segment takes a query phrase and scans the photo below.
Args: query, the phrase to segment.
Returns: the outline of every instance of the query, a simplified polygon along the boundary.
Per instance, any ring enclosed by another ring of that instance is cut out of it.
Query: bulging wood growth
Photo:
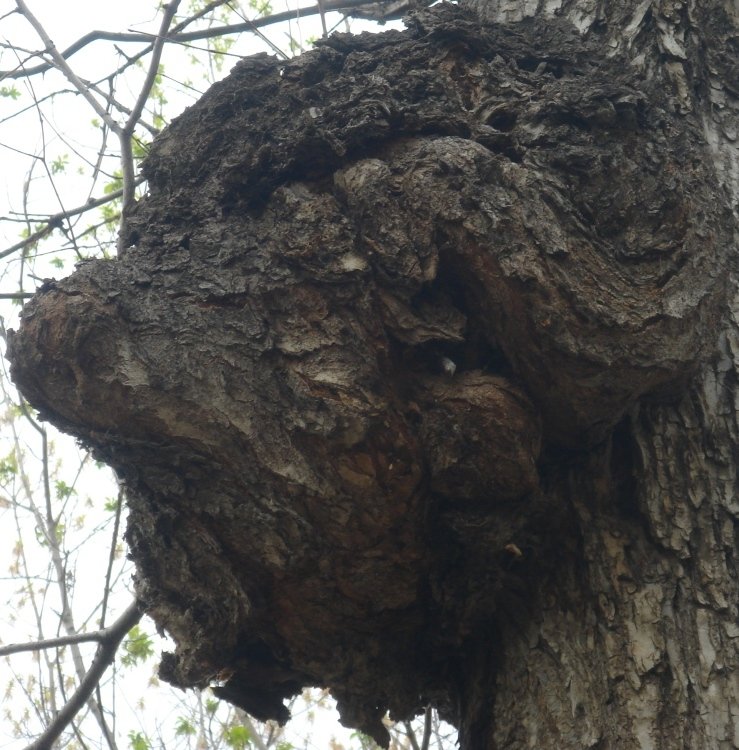
[[[698,118],[676,113],[663,80],[641,80],[625,61],[580,38],[566,22],[529,20],[512,26],[485,25],[457,7],[443,6],[414,15],[406,32],[334,37],[288,64],[261,55],[243,61],[157,139],[144,166],[149,191],[128,219],[123,257],[84,263],[66,280],[48,283],[27,306],[10,348],[13,376],[26,397],[46,418],[77,437],[113,466],[127,487],[130,511],[128,535],[142,605],[178,646],[162,660],[162,677],[182,687],[219,682],[216,692],[260,718],[287,719],[283,699],[314,683],[332,688],[344,721],[385,742],[384,712],[406,718],[431,701],[460,726],[463,748],[661,747],[694,731],[696,700],[681,703],[670,670],[699,660],[670,642],[659,624],[634,625],[654,603],[675,634],[665,590],[694,592],[686,555],[672,550],[654,527],[648,494],[666,481],[647,477],[674,462],[674,447],[655,443],[656,423],[683,409],[716,355],[727,296],[731,218],[707,158]],[[662,730],[665,744],[641,745],[631,705],[639,693],[676,706]],[[725,568],[737,570],[727,514]],[[717,617],[730,621],[734,600]]]

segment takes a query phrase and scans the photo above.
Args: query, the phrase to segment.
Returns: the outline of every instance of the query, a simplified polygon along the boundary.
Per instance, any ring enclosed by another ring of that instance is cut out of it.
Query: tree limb
[[[0,656],[5,656],[24,652],[61,647],[68,645],[89,642],[103,642],[109,634],[109,629],[103,629],[88,633],[83,633],[72,635],[46,639],[28,643],[11,644],[0,647]],[[31,296],[35,293],[28,293]]]
[[[421,750],[428,750],[430,741],[432,725],[432,709],[430,705],[428,705],[425,710],[424,719],[424,730],[421,747]]]
[[[101,606],[101,616],[100,625],[104,626],[107,613],[107,608],[108,600],[111,588],[111,579],[113,566],[115,558],[116,548],[123,504],[123,489],[119,488],[115,515],[113,532],[111,540],[108,563],[106,571],[103,599]]]
[[[420,750],[415,734],[410,721],[404,721],[403,724],[405,731],[407,737],[410,743],[413,750]]]
[[[296,14],[292,9],[242,23],[214,27],[191,32],[170,34],[164,40],[168,43],[184,43],[245,32],[294,19]],[[380,22],[399,17],[410,9],[410,3],[379,3],[375,0],[326,0],[322,3],[324,12],[340,12],[363,8],[373,8],[372,19]],[[151,34],[141,33],[109,32],[100,30],[86,34],[60,53],[65,60],[94,41],[109,41],[133,43],[146,42],[153,44]],[[48,62],[35,66],[12,70],[0,71],[0,80],[5,78],[14,79],[25,78],[48,71],[54,66]],[[318,4],[298,10],[301,17],[320,15],[322,8]],[[383,14],[377,7],[388,7],[388,12]],[[425,0],[422,5],[431,4]]]
[[[113,661],[120,643],[131,628],[141,619],[142,612],[135,600],[109,628],[99,631],[100,644],[95,657],[89,669],[80,683],[77,689],[39,738],[29,745],[25,750],[48,750],[74,718],[77,713],[88,700],[105,671]]]
[[[247,729],[249,733],[249,740],[256,746],[257,750],[268,750],[268,745],[264,741],[251,720],[250,716],[246,712],[238,708],[237,713],[239,720]]]
[[[122,152],[121,159],[123,178],[123,207],[122,214],[125,220],[126,211],[133,204],[135,187],[134,161],[131,142],[134,130],[140,118],[156,78],[166,37],[170,24],[179,5],[181,0],[172,0],[164,10],[159,32],[153,46],[152,55],[146,77],[133,108],[120,134]]]
[[[46,225],[26,238],[0,252],[0,259],[37,242],[45,238],[54,230],[63,227],[63,220],[75,215],[81,214],[117,199],[123,195],[123,190],[119,189],[101,197],[89,200],[81,206],[49,216],[46,220]],[[140,176],[135,179],[135,186],[144,182],[144,178]]]
[[[17,8],[33,27],[44,44],[53,61],[53,66],[59,69],[75,88],[88,102],[101,119],[116,133],[120,134],[121,129],[118,123],[111,117],[109,112],[100,104],[90,92],[88,87],[76,74],[67,63],[65,57],[59,52],[43,26],[31,11],[23,0],[16,0]]]

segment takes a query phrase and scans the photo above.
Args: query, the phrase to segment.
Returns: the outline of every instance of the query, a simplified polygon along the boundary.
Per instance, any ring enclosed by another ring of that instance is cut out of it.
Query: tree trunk
[[[408,717],[430,701],[458,726],[464,750],[502,748],[739,749],[738,407],[736,290],[737,118],[737,18],[728,3],[563,3],[556,17],[524,18],[523,4],[498,2],[471,11],[443,5],[414,15],[406,32],[333,38],[289,64],[260,56],[243,61],[157,140],[145,164],[149,193],[128,219],[122,258],[84,263],[69,279],[47,284],[27,307],[9,348],[14,378],[32,405],[111,464],[129,489],[129,539],[142,604],[178,645],[162,662],[162,676],[180,686],[214,684],[218,693],[259,718],[287,719],[282,700],[310,683],[330,686],[344,721],[386,742],[382,716]]]

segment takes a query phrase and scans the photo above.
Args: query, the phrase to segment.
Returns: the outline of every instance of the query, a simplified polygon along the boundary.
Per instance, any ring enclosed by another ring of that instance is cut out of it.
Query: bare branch
[[[404,721],[403,724],[406,735],[410,743],[413,750],[420,750],[413,728],[410,721]]]
[[[173,17],[180,3],[180,0],[172,0],[165,8],[159,32],[153,45],[152,56],[146,78],[133,109],[123,130],[132,133],[141,115],[155,80],[168,30]]]
[[[122,103],[115,98],[112,93],[107,93],[100,88],[100,82],[90,82],[90,88],[107,101],[110,106],[114,107],[121,113],[129,117],[132,111],[131,108]],[[138,124],[145,128],[152,136],[157,136],[161,130],[139,117]],[[106,77],[107,82],[111,84],[110,77]]]
[[[132,140],[133,132],[140,118],[156,78],[166,37],[170,24],[179,5],[181,0],[172,0],[164,10],[159,32],[153,46],[151,59],[145,80],[132,111],[120,134],[122,152],[121,159],[123,178],[123,207],[122,214],[125,222],[126,212],[134,202],[135,179]]]
[[[49,465],[48,437],[46,428],[40,428],[41,444],[42,476],[45,513],[38,512],[38,527],[48,545],[51,561],[55,574],[55,581],[59,590],[61,605],[59,616],[60,623],[69,636],[77,635],[78,631],[75,625],[70,602],[70,590],[67,584],[67,562],[60,543],[59,527],[60,519],[54,515],[51,492]],[[86,674],[83,658],[78,644],[71,643],[70,648],[72,661],[81,687],[98,660],[97,654],[90,669]],[[88,705],[106,737],[110,736],[102,707],[91,697],[94,684],[87,695]],[[104,641],[98,649],[98,655],[105,644]],[[29,494],[29,501],[33,504]],[[72,716],[76,715],[76,710]]]
[[[109,113],[95,98],[90,92],[88,87],[75,73],[58,50],[42,25],[31,11],[23,0],[16,0],[17,8],[33,27],[45,46],[45,51],[49,53],[53,61],[53,65],[59,69],[76,89],[88,102],[105,123],[116,133],[120,134],[121,129],[117,122],[111,117]]]
[[[243,19],[246,23],[250,24],[250,31],[256,35],[275,52],[276,55],[285,59],[289,59],[289,56],[282,50],[265,34],[256,26],[254,22],[247,18],[244,14],[239,11],[236,11],[239,17]]]
[[[104,625],[107,612],[107,608],[108,600],[111,589],[111,581],[113,565],[114,563],[122,509],[123,503],[123,489],[119,488],[114,522],[114,526],[109,554],[108,564],[106,571],[103,598],[101,606],[101,625]]]
[[[428,750],[431,736],[432,724],[432,709],[430,705],[426,707],[424,717],[424,730],[421,747],[421,750]]]
[[[48,750],[72,721],[76,715],[89,699],[105,671],[113,661],[119,645],[127,633],[141,618],[142,613],[135,600],[112,625],[101,632],[100,643],[95,657],[89,669],[81,681],[77,689],[39,738],[25,749],[28,750]]]
[[[123,190],[120,189],[95,199],[91,199],[81,206],[55,214],[45,219],[46,225],[40,229],[14,245],[0,252],[0,259],[37,242],[45,238],[55,229],[62,229],[64,220],[76,215],[82,214],[90,210],[106,204],[123,196]],[[144,178],[140,176],[135,179],[135,186],[144,182]]]
[[[101,642],[106,631],[99,630],[94,632],[46,639],[33,642],[17,644],[11,644],[0,647],[0,656],[4,656],[26,652],[37,652],[46,649],[62,647],[68,645],[89,642]]]
[[[347,16],[358,15],[380,22],[400,18],[414,6],[410,0],[396,0],[392,2],[373,0],[323,0],[323,12],[344,12]],[[169,34],[164,40],[168,43],[184,43],[251,31],[255,28],[262,28],[270,25],[295,19],[297,11],[291,10],[277,13],[241,23],[214,27],[191,32]],[[143,33],[109,32],[100,30],[86,34],[59,54],[66,59],[95,41],[109,41],[129,43],[145,42],[152,46],[152,35]],[[25,78],[45,72],[55,66],[50,63],[44,63],[36,66],[4,71],[0,71],[0,80],[4,78],[16,79]],[[321,7],[317,5],[299,9],[298,13],[301,18],[321,14]],[[430,4],[432,0],[423,0],[421,6]],[[354,12],[363,9],[370,12]]]
[[[257,750],[268,750],[268,746],[264,741],[248,714],[241,709],[237,709],[237,715],[241,723],[245,726],[248,731],[251,742],[256,746]]]
[[[326,11],[325,7],[324,0],[318,0],[318,4],[320,17],[322,28],[322,37],[324,38],[328,37],[328,31],[325,17]]]

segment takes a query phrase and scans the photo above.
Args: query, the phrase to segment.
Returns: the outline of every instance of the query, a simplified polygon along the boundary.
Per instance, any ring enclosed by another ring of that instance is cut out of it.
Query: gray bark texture
[[[739,746],[738,367],[736,206],[739,189],[737,118],[739,25],[734,5],[690,2],[488,3],[476,11],[443,4],[410,17],[406,32],[332,37],[290,63],[260,56],[244,60],[157,139],[144,166],[149,192],[128,217],[120,259],[84,263],[69,279],[48,283],[26,307],[9,349],[14,378],[31,404],[113,466],[129,491],[129,541],[141,604],[178,645],[162,658],[161,676],[178,686],[207,686],[259,718],[288,719],[282,700],[309,684],[331,687],[344,721],[387,743],[383,714],[406,719],[430,702],[459,727],[462,749],[736,750]]]

